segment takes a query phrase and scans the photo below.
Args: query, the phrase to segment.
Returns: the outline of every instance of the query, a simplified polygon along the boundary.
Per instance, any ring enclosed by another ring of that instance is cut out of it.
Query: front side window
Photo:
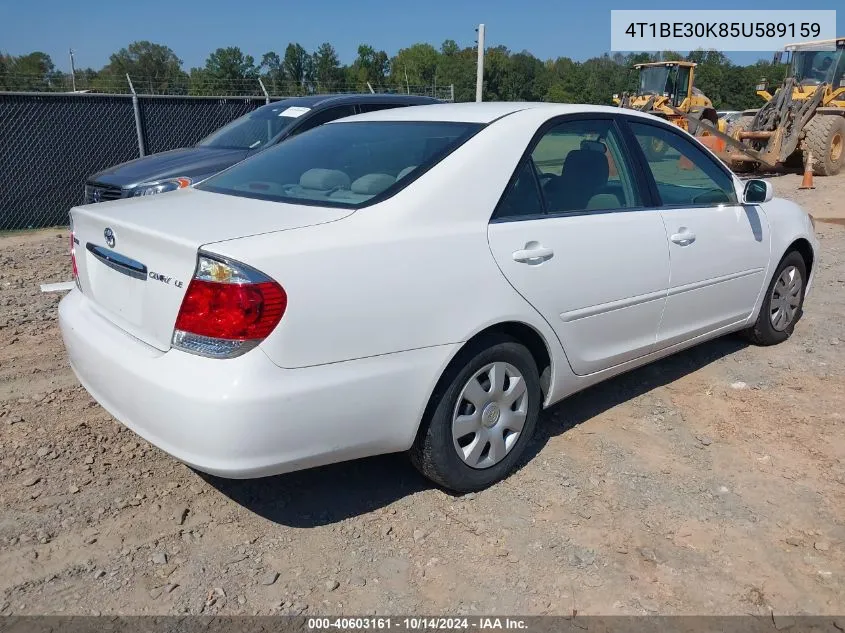
[[[632,208],[641,206],[641,201],[616,128],[611,119],[601,120],[579,120],[565,121],[555,126],[543,135],[532,152],[531,157],[539,172],[539,178],[548,213],[554,213]]]
[[[732,178],[709,156],[692,141],[661,126],[630,121],[629,125],[645,155],[648,167],[653,177],[664,206],[710,206],[720,204],[737,204],[737,197]]]
[[[413,175],[431,167],[469,138],[483,126],[475,123],[392,121],[342,122],[323,125],[303,134],[295,136],[228,169],[198,185],[198,189],[230,195],[293,203],[356,208],[379,196],[383,198],[396,192],[413,179]]]

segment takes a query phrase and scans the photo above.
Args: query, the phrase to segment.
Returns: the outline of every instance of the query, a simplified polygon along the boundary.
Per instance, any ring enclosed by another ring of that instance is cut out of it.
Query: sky
[[[310,2],[283,0],[178,0],[36,0],[33,4],[19,0],[0,0],[0,52],[19,55],[38,50],[49,53],[60,70],[69,71],[68,48],[74,48],[76,68],[105,66],[111,53],[138,39],[168,45],[183,60],[185,68],[204,65],[207,55],[217,47],[237,46],[260,62],[262,54],[273,49],[282,55],[288,42],[298,42],[311,52],[325,40],[334,45],[343,63],[353,62],[359,44],[366,43],[393,56],[399,49],[420,41],[439,47],[445,39],[454,39],[461,47],[474,46],[477,23],[485,23],[488,46],[504,45],[515,52],[525,49],[542,59],[566,56],[579,61],[610,51],[610,9],[687,9],[675,0],[649,0],[637,3],[614,0],[519,0],[417,0],[413,2],[362,0],[319,0]],[[837,36],[845,35],[845,3],[841,0],[732,0],[707,0],[707,9],[794,9],[800,5],[810,9],[837,9]],[[735,63],[746,64],[761,58],[771,59],[772,51],[727,54]]]

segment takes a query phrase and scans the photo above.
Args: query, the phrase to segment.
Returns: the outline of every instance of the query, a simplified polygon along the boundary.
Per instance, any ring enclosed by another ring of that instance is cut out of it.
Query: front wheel
[[[845,115],[823,115],[817,114],[810,121],[805,129],[805,137],[808,148],[811,152],[813,161],[812,168],[814,175],[821,176],[832,176],[838,174],[845,165]]]
[[[433,395],[416,441],[410,452],[412,462],[428,478],[445,488],[458,492],[469,492],[486,488],[511,473],[532,437],[541,410],[542,394],[538,369],[530,352],[520,343],[508,338],[482,340],[464,349],[446,371]]]
[[[796,324],[801,317],[807,278],[806,266],[803,258],[797,251],[789,251],[781,261],[767,289],[757,320],[753,326],[745,331],[746,338],[759,345],[772,345],[780,343],[790,337]]]

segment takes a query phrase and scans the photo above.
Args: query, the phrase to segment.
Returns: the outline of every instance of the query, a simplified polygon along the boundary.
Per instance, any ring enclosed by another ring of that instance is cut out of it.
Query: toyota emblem
[[[106,228],[104,231],[104,237],[108,246],[112,249],[115,245],[116,241],[114,231],[110,228]]]

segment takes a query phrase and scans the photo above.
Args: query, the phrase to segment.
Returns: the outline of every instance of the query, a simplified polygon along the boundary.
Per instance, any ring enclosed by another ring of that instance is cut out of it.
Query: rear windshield
[[[308,112],[310,108],[285,106],[282,102],[271,106],[264,106],[244,116],[239,118],[213,133],[198,143],[199,146],[227,149],[251,150],[266,146],[295,122],[297,118]]]
[[[337,123],[320,126],[290,139],[207,180],[196,188],[212,192],[277,201],[324,206],[357,207],[391,195],[403,187],[413,174],[429,168],[450,153],[483,126],[477,123],[382,121]]]

